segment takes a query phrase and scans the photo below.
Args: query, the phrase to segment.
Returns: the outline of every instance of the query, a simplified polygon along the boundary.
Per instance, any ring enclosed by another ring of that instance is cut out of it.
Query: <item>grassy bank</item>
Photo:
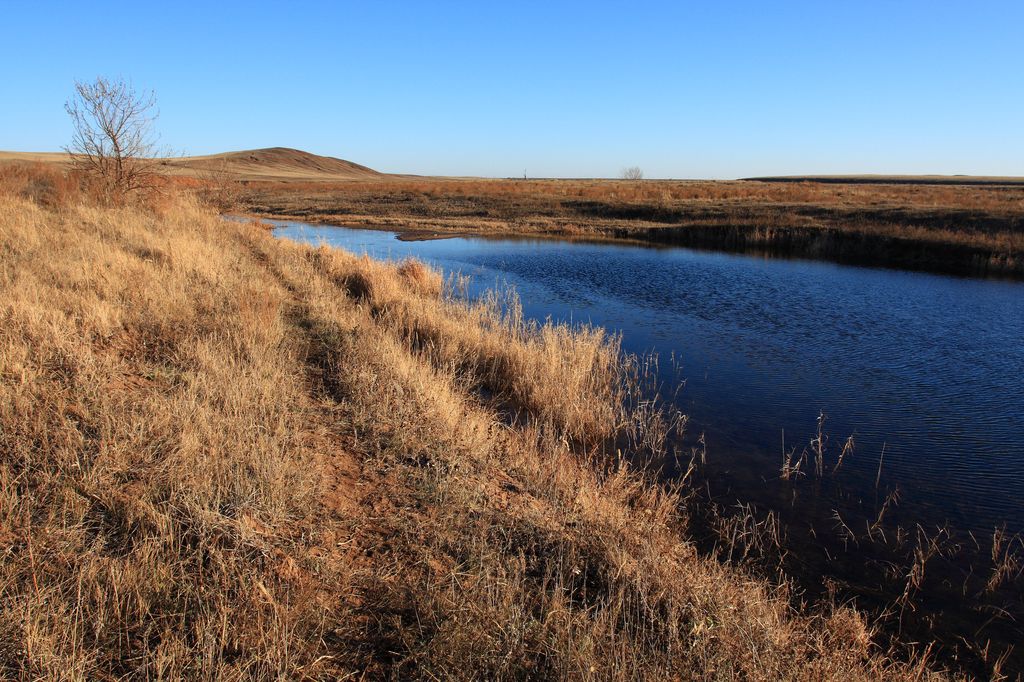
[[[600,449],[610,439],[656,448],[666,424],[631,399],[637,368],[600,329],[532,325],[495,300],[471,305],[448,295],[437,274],[415,262],[393,267],[340,252],[277,241],[257,226],[226,223],[188,197],[167,197],[148,209],[94,207],[69,188],[57,194],[20,187],[0,195],[0,669],[8,677],[78,679],[162,678],[683,679],[919,679],[934,676],[923,657],[878,651],[864,618],[846,606],[794,609],[788,591],[699,555],[685,537],[678,493],[660,489]]]
[[[449,235],[526,235],[573,239],[624,240],[887,266],[960,274],[1024,278],[1024,185],[980,186],[787,182],[760,182],[432,180],[389,179],[371,182],[250,184],[232,191],[241,209],[255,214],[316,222],[395,229],[414,236]]]

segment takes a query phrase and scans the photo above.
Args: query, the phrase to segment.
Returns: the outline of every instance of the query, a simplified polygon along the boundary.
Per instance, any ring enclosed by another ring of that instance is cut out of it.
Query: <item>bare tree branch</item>
[[[637,166],[631,166],[633,167],[626,168],[621,171],[621,178],[627,180],[642,180],[644,176],[643,170]]]
[[[129,82],[98,77],[94,82],[75,82],[75,96],[64,105],[73,122],[74,134],[71,142],[65,149],[71,156],[74,167],[101,180],[110,198],[120,200],[135,191],[153,187],[159,163],[153,124],[157,117],[155,97],[153,93],[137,93]]]

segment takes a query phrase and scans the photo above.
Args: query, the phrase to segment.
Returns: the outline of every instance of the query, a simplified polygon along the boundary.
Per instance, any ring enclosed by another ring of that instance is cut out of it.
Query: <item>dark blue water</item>
[[[723,476],[735,476],[738,488],[773,485],[782,460],[783,447],[804,446],[813,435],[819,410],[827,413],[826,427],[836,448],[847,435],[855,436],[855,453],[843,466],[853,484],[873,487],[883,446],[882,481],[885,488],[900,486],[903,513],[927,523],[950,522],[961,529],[987,531],[1005,523],[1011,531],[1024,531],[1024,284],[666,248],[519,240],[452,239],[408,242],[397,240],[395,233],[279,222],[278,236],[315,243],[323,242],[384,260],[415,256],[443,270],[472,276],[473,290],[507,284],[516,287],[528,316],[598,324],[622,333],[624,349],[638,353],[657,351],[664,369],[674,356],[679,372],[663,372],[666,380],[685,379],[678,403],[691,418],[689,432],[705,432],[709,457]]]

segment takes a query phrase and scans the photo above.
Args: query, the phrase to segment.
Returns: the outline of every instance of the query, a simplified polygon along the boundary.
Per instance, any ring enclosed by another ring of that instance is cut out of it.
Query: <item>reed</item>
[[[691,537],[706,538],[701,546],[711,555],[782,584],[798,598],[854,601],[870,614],[876,634],[893,642],[935,640],[927,650],[928,658],[984,679],[1018,675],[1024,663],[1016,643],[1020,637],[1019,623],[1024,610],[1020,597],[1024,578],[1024,539],[997,527],[988,541],[947,525],[927,529],[912,512],[899,509],[900,489],[894,486],[872,507],[865,504],[860,491],[870,485],[865,472],[842,468],[854,449],[852,437],[831,448],[823,414],[819,414],[812,438],[802,450],[784,447],[778,481],[786,484],[773,491],[770,482],[756,504],[748,500],[738,503],[714,488],[714,473],[688,470],[686,478],[705,483],[687,498]],[[877,495],[880,490],[883,451],[872,477]],[[815,475],[803,477],[802,465],[813,461]],[[860,478],[846,485],[846,476]]]

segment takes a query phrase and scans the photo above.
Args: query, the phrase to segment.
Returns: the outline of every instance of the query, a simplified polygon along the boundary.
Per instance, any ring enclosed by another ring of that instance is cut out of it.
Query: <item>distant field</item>
[[[9,162],[40,163],[67,163],[68,159],[68,155],[62,152],[18,152],[0,151],[0,163]]]
[[[761,182],[806,182],[840,184],[886,184],[937,185],[1024,185],[1024,177],[998,176],[940,175],[811,175],[809,176],[775,176],[746,178],[746,180]]]
[[[238,210],[259,216],[296,219],[309,222],[392,229],[413,239],[451,235],[525,235],[562,239],[643,242],[949,273],[1024,279],[1024,184],[894,184],[722,181],[680,181],[403,179],[394,178],[340,183],[254,183],[238,192]]]
[[[215,203],[225,209],[260,216],[396,230],[414,238],[459,235],[526,235],[553,238],[645,242],[961,274],[1024,278],[1024,178],[948,176],[838,176],[768,177],[734,181],[565,179],[497,179],[407,176],[382,173],[349,161],[282,147],[176,159],[161,162],[166,172],[221,196]],[[0,169],[4,161],[55,164],[68,163],[66,154],[0,152]]]

